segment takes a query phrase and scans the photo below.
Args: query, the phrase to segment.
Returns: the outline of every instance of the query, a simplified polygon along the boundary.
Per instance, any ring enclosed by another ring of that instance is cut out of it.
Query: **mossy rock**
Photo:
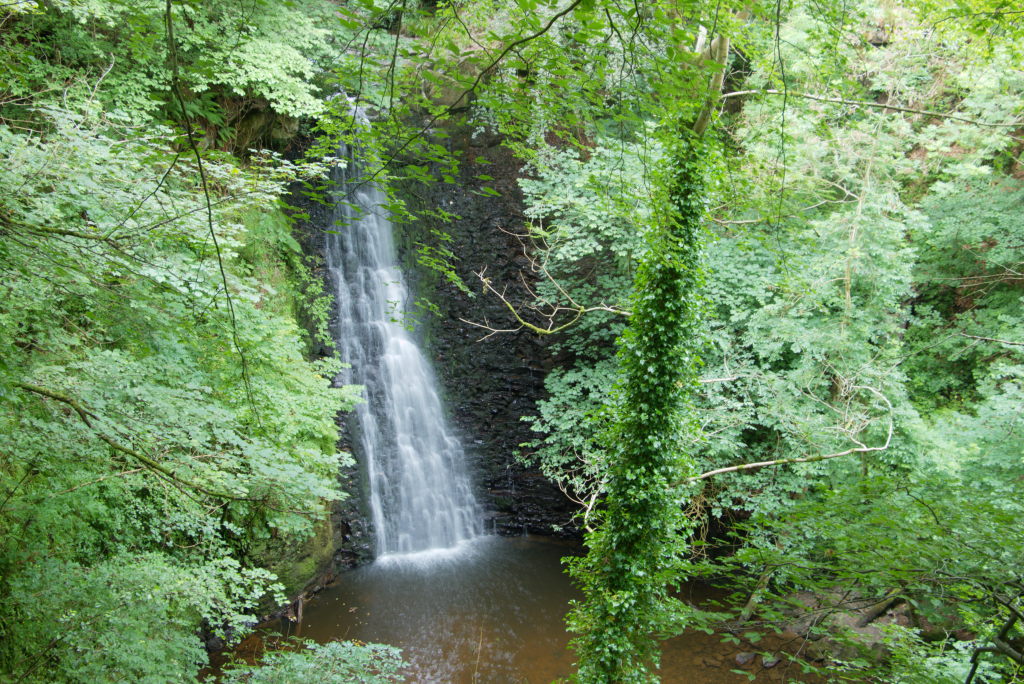
[[[277,575],[279,582],[283,585],[286,596],[293,597],[302,592],[330,563],[334,550],[332,524],[328,518],[315,523],[313,535],[300,541],[280,539],[270,539],[254,554],[259,564]],[[260,607],[261,612],[271,612],[278,607],[274,605],[264,605]]]

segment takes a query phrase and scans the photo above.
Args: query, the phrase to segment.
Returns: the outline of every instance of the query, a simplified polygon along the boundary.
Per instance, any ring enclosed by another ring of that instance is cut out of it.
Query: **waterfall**
[[[335,178],[335,207],[326,242],[326,263],[334,289],[338,314],[334,335],[341,358],[352,366],[344,381],[366,386],[366,400],[355,408],[358,437],[355,445],[368,474],[369,498],[378,557],[449,548],[482,534],[481,516],[467,477],[463,448],[447,427],[435,375],[404,321],[409,293],[397,264],[385,194],[373,182],[359,182],[358,162],[350,162],[348,168],[339,170]],[[357,111],[362,124],[366,125],[365,115]]]

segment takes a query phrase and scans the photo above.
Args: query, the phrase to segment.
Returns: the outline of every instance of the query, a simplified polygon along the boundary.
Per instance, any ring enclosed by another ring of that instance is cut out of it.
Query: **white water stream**
[[[384,207],[387,198],[374,183],[358,183],[359,171],[352,162],[336,176],[334,222],[327,236],[326,257],[336,296],[338,319],[334,334],[341,358],[353,367],[344,381],[366,386],[366,400],[355,409],[358,426],[357,448],[369,478],[369,498],[375,534],[377,557],[451,549],[482,534],[481,516],[467,477],[463,448],[447,427],[433,371],[405,324],[406,303],[410,296],[396,261],[391,222]]]

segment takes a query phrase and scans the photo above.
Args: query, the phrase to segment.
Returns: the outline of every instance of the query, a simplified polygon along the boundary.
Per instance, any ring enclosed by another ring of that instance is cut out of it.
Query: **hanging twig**
[[[171,89],[179,106],[184,125],[187,140],[196,160],[206,205],[206,213],[208,228],[214,247],[217,262],[224,288],[225,298],[230,318],[233,345],[240,359],[243,381],[249,403],[258,426],[262,427],[253,391],[248,369],[248,363],[238,335],[237,320],[218,238],[215,232],[212,205],[205,169],[201,154],[195,139],[191,120],[180,88],[177,52],[173,29],[173,13],[172,0],[166,0],[165,9],[165,21],[168,50],[172,70]]]

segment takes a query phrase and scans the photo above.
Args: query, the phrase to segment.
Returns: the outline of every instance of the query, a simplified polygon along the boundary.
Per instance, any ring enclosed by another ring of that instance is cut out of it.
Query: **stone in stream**
[[[774,654],[769,656],[767,655],[762,655],[762,665],[765,669],[769,669],[775,667],[781,660],[781,658]]]
[[[720,657],[710,656],[705,656],[700,659],[700,663],[703,667],[711,669],[717,669],[722,667],[722,660]]]
[[[756,654],[751,652],[739,652],[735,657],[735,661],[738,665],[743,666],[748,664],[754,660]]]

